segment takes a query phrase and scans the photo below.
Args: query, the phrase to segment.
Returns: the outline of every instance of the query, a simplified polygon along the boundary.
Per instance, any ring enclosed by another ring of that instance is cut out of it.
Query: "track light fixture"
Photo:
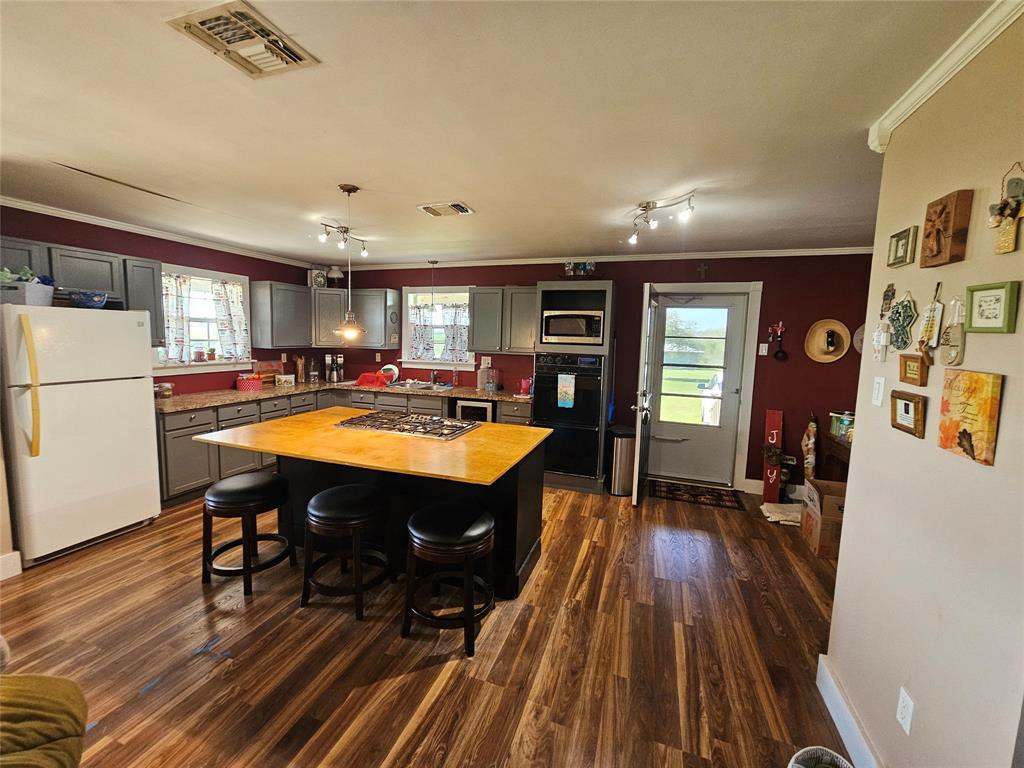
[[[630,245],[637,245],[641,228],[645,226],[652,230],[658,229],[659,220],[653,216],[653,212],[660,209],[671,208],[685,203],[686,207],[678,214],[678,221],[684,225],[688,222],[694,211],[693,199],[697,190],[695,189],[683,195],[661,201],[644,201],[638,204],[634,210],[633,231],[627,240]],[[668,215],[669,220],[674,215]]]
[[[338,238],[336,246],[339,250],[345,250],[350,239],[361,245],[360,256],[367,257],[369,253],[366,247],[366,241],[362,238],[354,236],[351,232],[351,195],[360,190],[358,186],[347,184],[339,184],[339,189],[348,196],[348,225],[344,226],[328,221],[322,221],[320,225],[324,230],[317,237],[320,243],[327,243],[332,236],[336,234]]]

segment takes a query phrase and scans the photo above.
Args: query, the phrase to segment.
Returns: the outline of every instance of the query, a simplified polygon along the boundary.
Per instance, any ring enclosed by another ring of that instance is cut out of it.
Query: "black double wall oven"
[[[545,454],[545,467],[546,471],[597,478],[599,471],[600,426],[602,422],[604,362],[606,358],[596,355],[560,354],[537,354],[535,361],[535,371],[533,417],[534,424],[552,429],[553,433],[546,443]],[[561,399],[559,392],[560,381],[563,385]]]

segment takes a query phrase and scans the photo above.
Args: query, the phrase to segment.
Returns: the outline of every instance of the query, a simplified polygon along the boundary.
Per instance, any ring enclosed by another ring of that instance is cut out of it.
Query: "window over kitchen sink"
[[[432,368],[472,370],[474,366],[474,354],[468,351],[469,337],[469,290],[467,286],[447,287],[403,287],[403,338],[402,365],[407,368]]]
[[[213,368],[223,370],[248,369],[251,365],[251,350],[249,328],[249,280],[246,276],[165,264],[162,276],[166,346],[156,350],[154,369],[163,372],[196,372]]]

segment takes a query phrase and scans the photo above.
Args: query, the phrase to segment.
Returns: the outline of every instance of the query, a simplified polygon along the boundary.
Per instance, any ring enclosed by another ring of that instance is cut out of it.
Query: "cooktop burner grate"
[[[478,427],[478,422],[460,420],[428,415],[375,411],[336,423],[338,428],[372,430],[427,437],[444,440],[452,440]]]

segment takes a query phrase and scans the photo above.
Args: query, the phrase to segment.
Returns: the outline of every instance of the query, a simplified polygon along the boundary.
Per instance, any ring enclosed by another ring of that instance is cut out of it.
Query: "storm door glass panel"
[[[659,411],[659,421],[666,422],[718,427],[720,423],[722,390],[725,372],[726,331],[728,326],[729,308],[681,307],[667,307],[663,345]]]

